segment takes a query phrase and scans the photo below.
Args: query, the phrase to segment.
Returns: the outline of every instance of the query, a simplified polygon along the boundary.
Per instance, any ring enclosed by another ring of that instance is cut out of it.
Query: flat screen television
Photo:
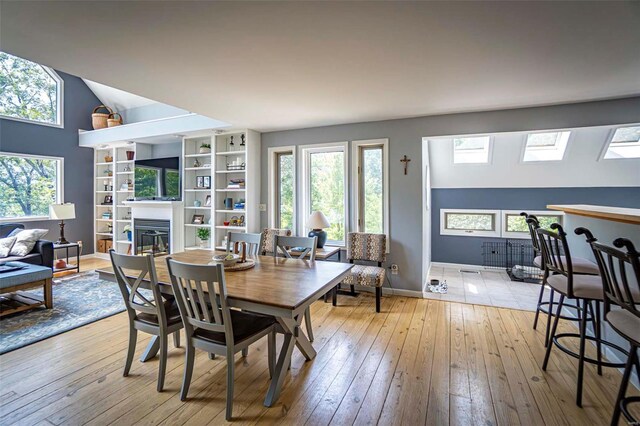
[[[168,157],[166,158],[155,158],[135,161],[135,170],[134,195],[136,200],[181,200],[180,157]]]

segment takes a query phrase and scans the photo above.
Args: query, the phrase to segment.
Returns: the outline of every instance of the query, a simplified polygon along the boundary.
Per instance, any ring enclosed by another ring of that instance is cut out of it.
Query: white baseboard
[[[422,291],[409,290],[403,289],[398,289],[386,287],[383,287],[382,290],[383,295],[391,295],[411,297],[418,298],[424,298]],[[356,286],[357,290],[359,291],[373,293],[376,291],[373,287],[361,286]],[[343,286],[343,290],[344,289],[349,287]]]
[[[430,271],[433,266],[439,267],[452,268],[472,269],[475,270],[486,270],[488,269],[481,265],[463,264],[456,263],[436,262],[431,262],[431,264]]]

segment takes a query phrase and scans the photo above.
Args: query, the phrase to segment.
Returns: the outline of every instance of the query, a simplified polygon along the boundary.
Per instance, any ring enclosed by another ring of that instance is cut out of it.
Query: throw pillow
[[[10,255],[17,256],[25,256],[30,253],[33,249],[37,241],[47,234],[49,230],[39,229],[31,229],[27,230],[20,231],[16,236],[16,240],[11,250],[10,251]]]
[[[0,239],[0,258],[4,258],[8,256],[16,240],[16,237],[6,237],[8,238],[4,238]]]
[[[13,237],[17,235],[18,233],[23,231],[25,229],[21,228],[15,228],[6,236],[9,237]]]

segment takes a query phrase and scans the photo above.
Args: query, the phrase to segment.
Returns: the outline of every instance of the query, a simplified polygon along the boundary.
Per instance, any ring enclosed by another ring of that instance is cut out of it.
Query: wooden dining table
[[[225,273],[228,303],[232,307],[275,317],[278,323],[278,332],[284,334],[283,342],[272,379],[264,402],[264,406],[271,406],[277,401],[289,367],[293,351],[296,346],[307,360],[312,360],[317,354],[311,343],[300,327],[306,309],[315,301],[342,281],[348,274],[353,265],[346,263],[312,261],[266,256],[251,257],[256,262],[253,268],[241,271],[230,271]],[[213,255],[223,253],[210,250],[192,250],[169,255],[174,260],[196,264],[206,264],[211,263]],[[158,282],[163,293],[172,295],[172,290],[165,256],[154,258]],[[159,350],[159,340],[154,336],[140,360],[144,362],[156,356]],[[97,269],[100,278],[115,281],[115,276],[111,268]],[[136,278],[137,274],[132,273],[131,277]]]

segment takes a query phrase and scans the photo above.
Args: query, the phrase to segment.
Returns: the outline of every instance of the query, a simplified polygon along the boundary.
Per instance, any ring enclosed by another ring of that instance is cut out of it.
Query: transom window
[[[488,163],[489,161],[490,136],[482,136],[476,137],[453,138],[453,158],[455,164],[484,163]]]
[[[441,209],[441,221],[440,225],[441,235],[461,235],[491,237],[500,237],[500,210],[469,210]]]
[[[63,159],[55,157],[32,156],[19,154],[0,153],[0,204],[0,221],[16,219],[25,220],[39,220],[48,218],[50,204],[60,204],[64,202],[62,188]]]
[[[604,156],[605,159],[640,158],[640,126],[618,127],[613,133]]]
[[[530,237],[529,229],[524,216],[520,216],[520,211],[514,210],[510,211],[504,209],[502,212],[503,216],[502,221],[503,226],[502,233],[502,237],[507,238],[518,238],[529,239]],[[529,214],[535,215],[539,221],[541,227],[548,230],[553,223],[558,223],[562,225],[564,216],[561,212],[543,211],[531,211],[527,210],[528,215]]]
[[[563,159],[571,131],[564,131],[562,132],[556,132],[534,133],[528,134],[523,157],[523,162],[542,161],[559,161]]]
[[[12,119],[63,127],[63,100],[63,80],[51,69],[27,60],[0,51],[0,116]]]

